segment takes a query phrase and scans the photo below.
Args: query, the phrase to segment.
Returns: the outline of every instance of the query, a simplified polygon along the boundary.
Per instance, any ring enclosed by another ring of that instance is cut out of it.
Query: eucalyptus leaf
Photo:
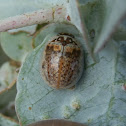
[[[113,37],[114,40],[119,41],[125,41],[126,39],[126,27],[125,29],[124,25],[120,25],[120,26],[114,34]]]
[[[53,37],[60,33],[70,33],[74,36],[81,36],[81,34],[75,26],[70,24],[64,23],[51,23],[53,24],[49,24],[44,27],[43,27],[37,32],[36,33],[33,37],[32,42],[33,47],[36,47],[41,44],[44,40],[48,38],[48,40]],[[81,38],[81,40],[79,38],[79,41],[84,41],[82,43],[84,45],[85,45],[84,40]]]
[[[11,83],[17,79],[17,72],[16,71],[17,67],[16,66],[12,66],[11,63],[7,62],[6,62],[1,66],[0,71],[0,85],[1,83],[0,87],[0,91],[4,89],[5,88],[9,87]]]
[[[117,67],[116,72],[116,76],[115,81],[117,85],[121,83],[122,85],[126,83],[126,70],[125,72],[126,68],[126,41],[122,41],[118,43],[118,51],[116,63],[116,69]]]
[[[25,126],[25,125],[30,124],[37,121],[47,119],[52,119],[56,118],[61,119],[67,119],[86,124],[90,126],[96,126],[101,125],[108,126],[106,125],[116,126],[118,125],[125,126],[126,122],[125,117],[126,119],[126,114],[125,109],[126,111],[126,93],[121,89],[122,84],[116,85],[115,82],[116,67],[117,53],[117,48],[114,41],[112,41],[108,45],[100,54],[100,62],[96,64],[90,64],[89,54],[86,59],[86,67],[80,81],[77,84],[76,88],[73,90],[68,89],[60,90],[53,89],[46,84],[42,77],[41,72],[41,62],[42,54],[46,40],[42,44],[37,47],[33,52],[29,54],[24,63],[19,74],[17,85],[16,108],[17,113],[19,117],[20,123]],[[124,101],[120,101],[121,98]]]
[[[95,53],[99,52],[110,39],[113,33],[122,20],[126,14],[126,1],[124,0],[102,0],[104,4],[105,8],[104,6],[105,9],[104,22],[102,26],[102,30],[101,31],[98,39],[96,43],[96,45],[94,49],[94,53]]]
[[[80,4],[80,11],[82,14],[82,19],[85,23],[86,27],[88,31],[89,38],[92,46],[93,46],[92,49],[94,46],[94,44],[97,39],[98,39],[99,35],[100,32],[102,28],[101,26],[103,25],[105,13],[105,6],[102,0],[94,0],[90,2],[89,2],[86,4]]]
[[[9,60],[9,57],[6,55],[1,46],[1,41],[0,43],[0,66],[5,62]]]
[[[86,48],[91,57],[95,62],[96,60],[92,52],[92,49],[91,44],[89,40],[88,34],[87,33],[87,29],[85,25],[85,23],[82,17],[83,13],[79,10],[81,10],[80,7],[81,9],[80,4],[81,6],[80,1],[74,0],[72,1],[68,1],[71,3],[68,4],[67,11],[68,14],[67,18],[70,22],[71,20],[71,23],[75,25],[78,29],[82,35],[83,39],[84,39],[86,44]]]
[[[118,28],[117,30],[113,35],[113,39],[114,39],[119,42],[120,41],[125,41],[126,39],[126,17],[125,19],[122,23]]]
[[[11,117],[17,118],[16,115],[15,110],[13,106],[15,106],[14,103],[14,102],[16,95],[17,91],[16,90],[16,84],[15,83],[17,82],[13,82],[9,87],[1,91],[0,92],[0,113],[2,113],[8,116],[12,116]]]
[[[19,126],[19,124],[14,120],[10,118],[6,117],[1,114],[0,115],[0,126]]]
[[[126,46],[125,41],[121,42],[120,40],[125,40],[125,30],[124,28],[125,24],[122,25],[122,29],[116,32],[115,36],[113,36],[114,40],[109,39],[119,23],[120,23],[126,12],[126,0],[64,0],[36,0],[30,1],[18,0],[20,1],[12,0],[1,0],[0,8],[1,12],[5,9],[5,11],[0,14],[0,20],[8,17],[17,15],[22,14],[26,12],[31,12],[40,9],[45,9],[52,8],[57,5],[62,5],[67,8],[67,15],[68,23],[54,23],[46,25],[45,27],[41,29],[34,35],[33,39],[28,33],[24,32],[19,32],[15,34],[1,33],[0,39],[2,47],[7,55],[14,60],[23,62],[21,67],[17,82],[16,111],[20,121],[20,125],[25,126],[29,124],[34,123],[41,120],[50,119],[62,119],[71,120],[80,123],[86,124],[90,126],[126,126],[126,91],[121,87],[126,84],[126,74],[125,70],[126,66],[126,56],[125,58],[126,52],[125,50]],[[68,89],[60,90],[54,89],[48,86],[44,80],[41,73],[42,60],[45,47],[47,42],[54,36],[63,32],[70,33],[74,35],[77,40],[81,43],[83,50],[84,48],[85,62],[83,72],[83,74],[80,80],[76,85],[76,89]],[[4,113],[7,106],[14,101],[16,90],[14,84],[9,87],[0,93],[0,112]],[[90,54],[94,59],[93,51],[95,53],[99,51],[108,40],[110,41],[103,51],[99,53],[99,63],[93,63],[90,59]],[[7,119],[0,115],[0,125],[10,125]],[[30,33],[34,33],[36,26],[24,28],[27,30],[30,28]],[[13,33],[19,30],[25,30],[21,28],[21,29],[10,31]],[[32,46],[36,47],[33,51]],[[115,40],[119,42],[115,42]]]
[[[103,0],[92,0],[90,1],[85,1],[84,3],[80,1],[81,4],[80,4],[79,8],[81,20],[83,28],[84,29],[82,34],[84,34],[84,39],[85,39],[88,51],[92,58],[95,62],[99,62],[99,57],[94,52],[93,54],[93,50],[95,45],[95,40],[96,42],[98,38],[101,30],[103,28],[101,27],[104,21],[105,11],[104,11],[105,9]],[[84,4],[85,3],[87,4]]]
[[[31,42],[32,38],[29,34],[25,32],[21,32],[14,34],[10,34],[6,32],[2,32],[0,36],[1,44],[2,47],[5,53],[11,58],[16,61],[23,61],[23,60],[28,53],[32,50],[32,46]]]
[[[12,34],[17,33],[21,31],[27,32],[31,35],[35,33],[37,25],[31,25],[33,26],[29,26],[16,29],[10,30],[7,31]]]

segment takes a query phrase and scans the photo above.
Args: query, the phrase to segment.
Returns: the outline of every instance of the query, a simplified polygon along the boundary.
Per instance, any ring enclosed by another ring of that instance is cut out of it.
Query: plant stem
[[[32,25],[37,24],[47,23],[59,21],[61,22],[62,21],[69,21],[66,17],[66,9],[62,6],[58,6],[53,8],[47,9],[46,10],[44,9],[40,10],[29,13],[24,14],[15,16],[14,17],[10,17],[6,19],[2,20],[0,20],[0,32],[6,31],[11,29],[15,29],[18,28]]]

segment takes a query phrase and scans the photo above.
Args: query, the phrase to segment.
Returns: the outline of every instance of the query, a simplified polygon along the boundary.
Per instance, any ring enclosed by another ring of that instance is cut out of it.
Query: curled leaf
[[[98,53],[103,47],[104,49],[105,44],[109,41],[112,35],[115,31],[117,27],[125,16],[126,16],[126,1],[124,0],[105,0],[105,1],[103,0],[104,6],[105,4],[105,9],[104,22],[102,26],[102,29],[100,33],[99,37],[97,41],[94,49],[94,53]]]

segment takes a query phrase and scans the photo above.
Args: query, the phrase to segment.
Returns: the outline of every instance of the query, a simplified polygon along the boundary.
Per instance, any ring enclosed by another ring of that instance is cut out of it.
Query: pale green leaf
[[[19,126],[19,124],[14,120],[10,118],[6,117],[1,114],[0,115],[0,126]]]
[[[0,92],[0,113],[2,113],[8,116],[9,116],[13,117],[17,119],[14,107],[15,106],[14,102],[16,95],[17,91],[16,90],[16,85],[14,81],[10,86],[9,84],[9,87],[1,91]]]
[[[1,66],[0,71],[0,91],[4,89],[5,88],[9,87],[9,86],[13,81],[17,79],[17,72],[16,71],[17,67],[16,66],[12,66],[11,63],[7,62],[6,62]]]
[[[32,37],[27,33],[23,32],[21,32],[14,34],[10,34],[6,32],[2,32],[0,36],[1,45],[5,53],[11,58],[16,61],[23,61],[23,60],[28,53],[32,50],[32,45],[31,41]]]
[[[101,27],[104,21],[105,11],[105,9],[104,4],[102,0],[94,0],[91,2],[86,3],[88,4],[81,4],[80,7],[80,11],[82,15],[82,20],[85,22],[87,30],[92,47],[92,48],[94,47],[94,43],[97,39],[102,28],[103,27]]]
[[[92,58],[95,62],[98,62],[99,61],[99,57],[95,54],[93,54],[93,50],[95,45],[95,41],[97,41],[97,39],[99,36],[100,30],[101,32],[102,27],[101,27],[104,21],[105,11],[105,9],[104,4],[102,0],[95,0],[85,1],[81,2],[81,0],[80,1],[80,3],[81,3],[79,7],[82,24],[83,23],[86,25],[83,25],[84,33],[86,33],[84,37],[84,39],[85,39],[88,51],[90,54]]]
[[[73,34],[81,43],[83,48],[85,49],[85,42],[81,36],[85,32],[87,36],[88,36],[92,46],[90,51],[92,51],[92,48],[96,42],[96,51],[103,45],[105,41],[110,35],[116,24],[120,19],[125,11],[126,2],[123,0],[79,0],[79,2],[84,4],[82,6],[80,3],[79,7],[82,17],[79,16],[79,11],[76,5],[75,1],[69,0],[63,0],[65,1],[57,0],[54,1],[50,0],[42,1],[44,0],[31,1],[25,1],[19,0],[18,2],[14,0],[6,1],[8,0],[1,0],[1,10],[6,10],[5,13],[0,13],[0,18],[2,19],[6,17],[33,11],[39,9],[48,7],[52,7],[57,4],[65,4],[68,8],[68,13],[72,22],[80,31],[80,32],[74,27],[67,24],[53,24],[46,26],[46,30],[40,30],[34,38],[34,42],[35,50],[29,54],[27,58],[25,59],[20,71],[17,84],[17,89],[18,91],[16,99],[16,108],[20,123],[23,126],[41,120],[58,118],[59,119],[67,119],[79,122],[88,124],[90,126],[125,126],[126,122],[126,94],[125,90],[122,90],[122,85],[124,85],[126,80],[125,64],[126,60],[125,55],[125,42],[120,43],[119,45],[112,41],[108,45],[103,51],[99,53],[100,62],[98,63],[92,64],[89,54],[85,53],[85,69],[80,81],[77,84],[76,88],[73,90],[68,89],[60,90],[53,89],[46,84],[43,79],[41,73],[41,63],[42,55],[46,41],[50,40],[51,37],[55,35],[59,32],[69,32]],[[27,54],[32,50],[31,45],[31,40],[32,38],[25,33],[20,33],[13,35],[8,34],[10,33],[2,33],[1,40],[3,48],[7,55],[13,59],[17,61],[22,61]],[[0,93],[0,104],[1,108],[9,103],[9,102],[14,100],[15,94],[16,92],[15,87]],[[83,19],[86,27],[88,31],[84,31],[81,25]],[[0,123],[7,125],[8,121],[1,121],[0,119]],[[68,7],[66,3],[70,3]],[[116,40],[120,40],[118,36]],[[16,6],[17,11],[14,10]],[[2,108],[0,111],[4,110]]]
[[[16,99],[16,107],[17,113],[19,117],[20,123],[23,125],[29,124],[40,120],[57,118],[60,119],[67,119],[72,120],[78,122],[89,124],[91,126],[96,126],[100,125],[109,126],[107,125],[115,126],[120,125],[125,126],[126,122],[125,117],[126,119],[126,101],[125,103],[126,97],[126,93],[122,89],[122,85],[116,85],[115,82],[116,63],[117,57],[117,50],[115,46],[113,40],[105,49],[105,50],[100,53],[100,62],[96,64],[90,64],[89,55],[86,59],[86,67],[80,81],[77,84],[76,89],[72,90],[68,89],[60,90],[53,89],[46,84],[43,79],[41,73],[41,59],[45,41],[41,45],[36,48],[26,59],[21,69],[18,80],[17,87],[18,92]],[[79,106],[77,110],[74,106],[75,105]]]
[[[122,24],[118,27],[117,31],[114,33],[113,38],[114,40],[119,41],[125,41],[126,39],[126,19],[125,19]]]
[[[75,26],[65,23],[60,24],[62,23],[53,23],[48,25],[47,25],[39,30],[34,36],[32,40],[32,43],[33,47],[37,47],[39,45],[46,39],[48,39],[48,40],[52,37],[58,34],[59,33],[69,33],[75,36],[79,36],[77,35],[81,36],[81,32],[80,34],[78,30]],[[78,41],[82,41],[82,44],[85,45],[84,40],[81,38],[82,39]]]
[[[5,62],[9,60],[9,58],[5,53],[1,47],[1,41],[0,43],[0,66]]]
[[[71,22],[73,24],[76,26],[82,35],[83,39],[85,40],[86,48],[92,59],[95,61],[95,58],[92,52],[92,47],[90,42],[89,39],[87,32],[87,27],[86,29],[85,23],[83,19],[83,15],[82,17],[83,13],[82,14],[81,9],[80,5],[81,5],[79,1],[75,0],[71,1],[70,0],[67,8],[68,17],[67,17]]]
[[[102,29],[97,40],[96,45],[94,51],[95,53],[99,52],[110,39],[117,26],[121,22],[124,17],[126,13],[126,1],[124,0],[102,0],[104,5],[105,13],[104,17],[104,21],[101,27],[102,27]]]
[[[126,82],[126,41],[122,41],[118,43],[118,51],[116,63],[116,68],[117,66],[116,72],[116,76],[115,80],[117,84],[121,84],[119,83],[125,84]]]

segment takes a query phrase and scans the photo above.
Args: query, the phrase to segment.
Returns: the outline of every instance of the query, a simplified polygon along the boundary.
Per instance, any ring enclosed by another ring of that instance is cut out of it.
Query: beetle
[[[52,87],[57,89],[72,88],[79,80],[82,74],[83,70],[83,51],[79,43],[75,38],[74,36],[68,33],[60,33],[58,34],[48,42],[44,50],[42,62],[42,75],[47,84]]]

